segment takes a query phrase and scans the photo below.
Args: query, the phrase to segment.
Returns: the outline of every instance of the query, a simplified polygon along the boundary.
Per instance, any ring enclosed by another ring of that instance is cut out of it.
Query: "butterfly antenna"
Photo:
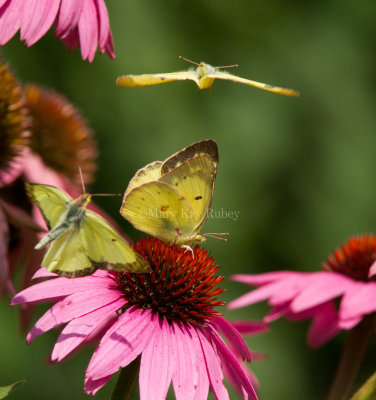
[[[83,178],[82,170],[80,166],[78,166],[79,173],[80,177],[80,179],[82,186],[83,194],[87,193],[86,192]]]
[[[236,68],[240,66],[237,64],[232,64],[234,65],[222,66],[218,66],[214,68],[219,69],[223,69],[232,68]]]
[[[179,55],[179,59],[180,59],[193,64],[199,66],[200,64],[190,60],[184,57],[180,56]]]
[[[229,235],[229,233],[206,233],[202,235],[205,236],[217,239],[223,241],[227,242],[228,239],[226,238],[218,237],[221,236]]]

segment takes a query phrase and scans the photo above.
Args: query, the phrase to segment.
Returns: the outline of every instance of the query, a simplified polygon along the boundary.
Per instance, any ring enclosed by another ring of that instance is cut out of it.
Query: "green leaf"
[[[22,380],[20,381],[19,381],[7,386],[0,387],[0,399],[4,399],[5,398],[12,392],[24,383],[26,382],[26,380]]]
[[[362,386],[354,395],[350,400],[376,400],[376,371]]]

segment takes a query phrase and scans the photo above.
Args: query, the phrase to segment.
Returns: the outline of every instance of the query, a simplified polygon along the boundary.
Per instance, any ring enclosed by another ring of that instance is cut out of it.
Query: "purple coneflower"
[[[28,342],[52,328],[66,324],[57,341],[52,353],[52,360],[59,362],[79,346],[93,336],[99,336],[100,342],[93,355],[86,372],[85,393],[95,394],[120,368],[124,368],[140,357],[139,377],[140,399],[165,399],[171,382],[177,399],[194,400],[207,399],[210,387],[217,399],[230,399],[227,390],[223,383],[224,364],[229,377],[243,394],[243,398],[256,399],[256,394],[239,358],[250,361],[251,354],[238,331],[213,308],[225,304],[215,298],[224,290],[215,286],[224,278],[215,274],[219,268],[208,254],[197,246],[193,248],[194,256],[175,245],[168,245],[156,239],[150,238],[137,242],[134,247],[149,263],[152,269],[151,274],[133,274],[99,270],[90,276],[71,279],[56,277],[28,288],[14,297],[11,304],[20,304],[45,300],[57,300],[56,304],[41,317],[27,336]],[[228,340],[228,345],[220,334]]]
[[[335,382],[332,387],[331,393],[328,399],[340,399],[345,398],[363,356],[370,336],[375,328],[376,294],[376,278],[375,274],[376,252],[376,235],[365,235],[353,237],[332,253],[323,265],[324,271],[313,272],[309,273],[289,271],[280,271],[255,275],[232,275],[233,280],[249,284],[258,288],[231,302],[228,307],[233,309],[249,305],[265,300],[273,307],[270,313],[263,319],[266,323],[282,317],[292,320],[312,318],[312,322],[308,333],[308,344],[312,347],[321,346],[342,330],[350,330]]]
[[[112,37],[110,29],[108,13],[104,0],[0,0],[0,45],[5,45],[20,29],[21,39],[29,46],[34,44],[45,35],[53,24],[56,28],[55,33],[58,39],[63,40],[70,50],[80,46],[82,58],[92,62],[98,46],[101,53],[105,52],[114,59],[114,53]]]

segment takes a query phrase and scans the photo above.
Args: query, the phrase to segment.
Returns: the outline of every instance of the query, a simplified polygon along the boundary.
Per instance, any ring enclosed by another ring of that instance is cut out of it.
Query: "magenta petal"
[[[110,32],[110,28],[108,12],[105,4],[103,0],[96,0],[98,18],[99,20],[99,47],[101,51],[104,51],[105,47],[107,43]]]
[[[118,290],[100,289],[98,287],[96,291],[91,290],[84,292],[75,293],[65,298],[52,306],[35,324],[27,336],[28,343],[36,337],[44,333],[49,330],[69,321],[75,318],[79,317],[108,304],[118,299],[121,295]]]
[[[84,1],[70,0],[62,0],[59,13],[57,20],[56,27],[56,34],[59,38],[63,38],[72,30],[77,26],[80,17],[83,9]]]
[[[275,271],[277,272],[272,272],[261,274],[235,274],[230,276],[231,280],[232,280],[248,284],[254,286],[258,286],[268,284],[277,280],[279,280],[291,275],[298,275],[302,274],[289,271]]]
[[[108,271],[96,271],[93,275],[71,279],[67,278],[58,278],[36,284],[22,291],[13,297],[10,304],[13,305],[44,300],[49,299],[53,299],[57,296],[61,297],[73,294],[79,291],[83,292],[92,289],[95,291],[98,287],[110,288],[114,286],[114,282],[107,276],[103,276],[105,272],[108,276]]]
[[[197,333],[196,329],[188,325],[186,328],[189,335],[192,340],[193,347],[197,361],[198,379],[197,391],[194,400],[207,400],[209,389],[209,379],[207,369],[203,367],[205,364],[205,360],[200,340]]]
[[[370,313],[376,311],[376,282],[353,282],[353,285],[348,289],[344,295],[341,303],[339,312],[341,320],[345,320],[350,319]]]
[[[7,220],[5,215],[3,211],[0,206],[0,294],[4,294],[7,288],[7,284],[10,278],[9,275],[8,250],[9,238],[9,228]]]
[[[199,384],[198,369],[201,368],[197,361],[191,336],[189,331],[184,327],[173,324],[175,344],[174,342],[176,356],[175,357],[175,365],[172,376],[172,379],[176,400],[194,400],[196,396],[198,384]]]
[[[97,380],[113,374],[120,368],[124,367],[130,363],[142,352],[153,336],[158,322],[158,318],[153,316],[149,310],[141,311],[132,307],[119,317],[119,318],[103,337],[90,362],[86,372],[87,379]]]
[[[115,58],[114,49],[114,47],[112,35],[110,30],[108,37],[106,45],[104,50],[110,57],[114,59]],[[103,52],[102,49],[101,52]]]
[[[95,395],[108,381],[115,374],[113,374],[97,380],[93,380],[90,378],[86,378],[85,381],[84,389],[85,393]]]
[[[9,41],[16,33],[19,29],[21,25],[22,13],[24,5],[24,0],[9,0],[0,8],[0,45],[3,45]]]
[[[72,320],[67,325],[62,331],[55,345],[51,356],[51,360],[60,362],[64,358],[76,348],[105,321],[112,315],[116,318],[116,311],[122,307],[125,302],[123,298],[120,298],[111,303],[103,306],[87,314]]]
[[[265,332],[269,330],[269,325],[266,323],[262,321],[253,321],[249,320],[251,321],[231,321],[232,325],[238,330],[238,332],[244,335],[256,335]]]
[[[218,329],[225,337],[238,353],[243,360],[251,361],[251,353],[246,343],[240,334],[232,324],[222,317],[217,317],[213,321]]]
[[[8,1],[6,0],[0,0],[0,8]]]
[[[60,0],[28,0],[28,1],[23,10],[21,25],[21,40],[25,40],[28,46],[30,46],[37,42],[50,28],[54,21],[58,12],[60,4]]]
[[[255,392],[251,382],[249,378],[242,367],[239,362],[235,357],[233,353],[226,344],[223,340],[218,333],[211,329],[210,336],[215,344],[223,363],[226,364],[226,368],[230,371],[232,370],[231,377],[237,382],[239,386],[243,387],[245,391],[249,396],[253,400],[257,400],[257,396]]]
[[[151,399],[160,400],[165,400],[171,381],[174,362],[175,340],[167,322],[164,318],[161,323],[155,324],[155,333],[145,348],[142,354],[141,359],[139,379],[140,391],[140,400],[147,400]]]
[[[83,59],[88,59],[89,62],[92,62],[94,58],[97,46],[98,40],[98,26],[97,11],[93,0],[82,0],[85,4],[83,9],[81,15],[78,25],[81,49],[81,54]]]
[[[291,305],[291,310],[295,312],[299,312],[330,300],[342,295],[353,282],[353,281],[343,275],[331,272],[317,272],[310,275],[309,279],[306,279],[304,289],[294,300]]]
[[[34,279],[45,278],[53,278],[51,277],[58,278],[59,276],[57,273],[49,272],[45,267],[41,267],[35,272],[31,279],[34,280]]]
[[[273,308],[264,318],[265,323],[269,323],[289,313],[290,309],[290,304],[289,302],[287,303],[281,304],[277,306],[273,307]]]
[[[351,329],[359,323],[362,319],[362,315],[360,315],[347,319],[340,319],[338,323],[339,328],[342,329],[349,330]]]
[[[332,302],[330,301],[323,304],[316,308],[315,315],[313,315],[313,320],[309,328],[307,341],[309,346],[313,348],[317,348],[324,344],[337,334],[340,330],[338,326],[338,314]]]
[[[206,368],[208,373],[210,384],[216,399],[221,400],[229,400],[229,396],[226,388],[223,383],[223,375],[221,367],[221,362],[218,356],[214,350],[212,344],[208,340],[205,334],[203,334],[198,328],[196,331],[201,344],[203,354],[204,354]]]

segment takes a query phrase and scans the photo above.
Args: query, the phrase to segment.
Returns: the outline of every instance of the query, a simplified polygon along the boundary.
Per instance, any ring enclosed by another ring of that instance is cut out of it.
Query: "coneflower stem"
[[[356,377],[368,344],[371,334],[373,333],[375,321],[374,314],[366,317],[356,326],[351,330],[348,334],[339,365],[337,369],[335,378],[332,384],[327,400],[346,400],[348,397],[353,385],[354,380]]]
[[[133,395],[136,388],[136,384],[138,380],[139,375],[140,363],[140,356],[124,368],[121,369],[114,391],[111,396],[111,400],[129,400],[133,398],[131,397],[137,398]]]

